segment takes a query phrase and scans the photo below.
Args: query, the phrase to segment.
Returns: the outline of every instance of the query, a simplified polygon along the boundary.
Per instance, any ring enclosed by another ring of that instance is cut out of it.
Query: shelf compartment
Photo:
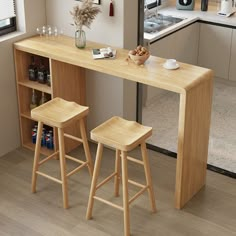
[[[19,82],[18,86],[18,90],[19,98],[21,102],[19,104],[19,110],[20,114],[25,115],[25,113],[27,118],[27,115],[30,119],[30,104],[31,104],[33,88],[27,87],[23,85],[23,87]],[[51,98],[51,94],[47,93],[46,92],[35,89],[35,91],[37,98],[37,103],[39,104],[42,94],[42,92],[44,92],[47,100],[50,100]]]
[[[35,145],[32,141],[32,129],[37,122],[31,119],[30,117],[30,113],[25,112],[20,118],[21,120],[21,128],[22,126],[21,136],[22,146],[34,151],[35,149]],[[45,147],[41,147],[41,153],[45,155],[49,155],[53,153],[55,149],[53,150],[49,149]],[[55,136],[54,138],[54,144],[55,142]],[[56,145],[53,146],[56,148]]]
[[[16,73],[17,81],[20,82],[29,80],[28,77],[28,70],[29,66],[31,63],[31,57],[33,56],[35,59],[36,64],[39,68],[39,62],[42,61],[46,69],[46,70],[50,71],[49,64],[49,58],[44,57],[26,52],[18,50],[15,49],[15,57]]]

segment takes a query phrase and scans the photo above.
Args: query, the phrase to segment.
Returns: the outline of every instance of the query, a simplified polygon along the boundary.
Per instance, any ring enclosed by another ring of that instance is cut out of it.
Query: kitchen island
[[[163,89],[180,94],[179,120],[178,131],[178,148],[176,172],[175,197],[175,208],[180,209],[205,185],[210,122],[211,114],[213,79],[213,73],[211,70],[183,63],[179,63],[180,67],[178,70],[167,70],[162,67],[166,59],[152,56],[146,61],[145,65],[139,66],[127,59],[128,51],[124,49],[117,48],[117,54],[115,59],[109,60],[94,60],[91,52],[93,48],[101,48],[107,46],[91,42],[87,42],[86,48],[81,50],[77,49],[74,45],[74,39],[66,36],[62,36],[53,40],[39,37],[34,37],[23,40],[14,44],[17,82],[23,87],[26,82],[27,78],[19,78],[24,75],[24,70],[27,70],[27,61],[21,62],[26,55],[36,55],[48,58],[51,76],[52,91],[50,91],[52,97],[58,96],[70,100],[81,101],[81,97],[77,99],[76,96],[81,96],[84,92],[76,93],[75,89],[76,79],[86,81],[85,70],[91,70],[115,76],[121,78]],[[72,85],[68,84],[68,77],[74,76]],[[23,99],[19,96],[25,96],[18,93],[18,99]],[[29,116],[29,112],[26,114],[19,114],[23,116]],[[73,90],[73,98],[69,87]],[[18,106],[24,106],[20,101]],[[21,122],[22,128],[25,125]]]

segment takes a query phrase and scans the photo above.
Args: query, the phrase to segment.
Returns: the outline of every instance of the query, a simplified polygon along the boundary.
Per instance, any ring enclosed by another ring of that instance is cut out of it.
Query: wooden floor
[[[53,236],[69,236],[73,235],[80,236],[123,236],[123,218],[121,212],[99,202],[95,201],[93,219],[88,221],[85,218],[90,182],[90,178],[86,168],[69,179],[69,198],[70,208],[66,211],[62,206],[61,186],[42,177],[38,177],[37,194],[31,194],[31,175],[33,160],[33,152],[22,148],[10,153],[0,158],[0,236],[38,236],[42,235]],[[207,235],[218,236],[236,235],[236,180],[207,170],[207,185],[181,210],[174,209],[174,192],[176,159],[149,150],[149,154],[158,210],[157,214],[151,214],[147,193],[141,196],[131,206],[131,231],[133,236],[172,236],[196,236]],[[114,152],[106,149],[102,165],[101,176],[105,176],[112,171],[114,162]],[[129,167],[129,174],[132,179],[143,181],[143,168],[132,163]],[[111,181],[100,190],[99,194],[104,195],[110,200],[119,203],[119,199],[113,197],[113,186]],[[57,176],[58,160],[50,160],[44,169]],[[95,156],[96,145],[91,144],[93,160]],[[131,186],[130,195],[134,194],[136,190]],[[84,155],[79,148],[74,153]],[[68,169],[74,165],[74,163],[68,163]],[[139,151],[135,150],[134,154],[140,156]]]

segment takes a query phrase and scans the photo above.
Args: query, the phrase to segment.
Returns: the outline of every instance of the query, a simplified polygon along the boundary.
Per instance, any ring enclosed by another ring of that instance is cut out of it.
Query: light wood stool
[[[79,105],[74,102],[70,102],[59,98],[55,98],[36,108],[32,109],[31,113],[31,117],[38,122],[37,138],[36,142],[32,178],[32,192],[35,193],[36,191],[36,186],[37,176],[39,175],[43,176],[60,184],[62,184],[63,202],[63,207],[68,209],[68,197],[67,182],[67,178],[78,171],[83,167],[87,166],[91,177],[92,176],[93,170],[93,166],[85,129],[84,117],[88,114],[89,109],[88,107]],[[40,161],[41,138],[42,134],[43,124],[56,128],[58,132],[58,142],[59,150],[56,150],[54,153]],[[64,136],[71,139],[82,143],[85,151],[86,161],[79,160],[71,156],[65,154]],[[61,177],[61,179],[56,178],[49,175],[38,170],[40,165],[51,159],[57,155],[59,154]],[[79,123],[81,138],[80,138],[64,133],[64,128],[65,128],[76,122],[77,120]],[[66,158],[79,163],[78,167],[66,174]]]
[[[147,153],[145,140],[152,135],[152,128],[141,125],[137,122],[124,120],[123,118],[117,117],[113,117],[91,131],[91,137],[93,140],[98,142],[98,147],[96,157],[95,167],[91,185],[86,218],[91,220],[94,199],[98,200],[122,211],[124,215],[124,236],[130,236],[130,228],[129,205],[132,202],[147,190],[149,195],[152,211],[156,213],[156,206],[150,171],[150,167]],[[121,161],[123,194],[123,207],[95,195],[97,189],[98,189],[103,185],[114,177],[115,179],[115,196],[119,196],[120,168],[120,163]],[[111,175],[104,179],[101,183],[97,184],[103,150],[103,144],[116,149],[116,156],[115,171]],[[129,179],[128,180],[127,160],[129,160],[144,166],[146,181],[146,185],[141,184]],[[143,161],[135,159],[132,157],[127,156],[127,152],[132,150],[139,145],[141,146],[142,157]],[[128,183],[129,183],[142,188],[139,192],[129,199],[128,190]]]

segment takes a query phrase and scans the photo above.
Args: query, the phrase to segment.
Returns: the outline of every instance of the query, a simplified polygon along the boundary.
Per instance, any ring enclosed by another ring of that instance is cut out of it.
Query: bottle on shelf
[[[47,75],[47,85],[50,86],[51,86],[51,76],[49,72]]]
[[[37,107],[37,97],[36,93],[34,89],[32,89],[32,96],[30,106],[30,110],[31,110],[36,107]]]
[[[37,124],[35,124],[32,129],[32,143],[35,144],[36,144],[37,134]]]
[[[46,147],[49,149],[54,149],[54,141],[53,134],[53,130],[49,130],[46,135]]]
[[[47,73],[46,69],[44,65],[43,59],[41,59],[40,64],[38,71],[38,82],[44,84],[46,83],[47,79]]]
[[[31,63],[28,68],[29,78],[29,80],[33,81],[37,81],[38,77],[38,69],[36,65],[34,56],[31,56]]]
[[[46,147],[46,131],[45,127],[43,127],[41,141],[41,145],[42,147]]]
[[[42,95],[40,100],[39,105],[41,105],[46,102],[47,102],[47,99],[44,92],[42,92]]]

